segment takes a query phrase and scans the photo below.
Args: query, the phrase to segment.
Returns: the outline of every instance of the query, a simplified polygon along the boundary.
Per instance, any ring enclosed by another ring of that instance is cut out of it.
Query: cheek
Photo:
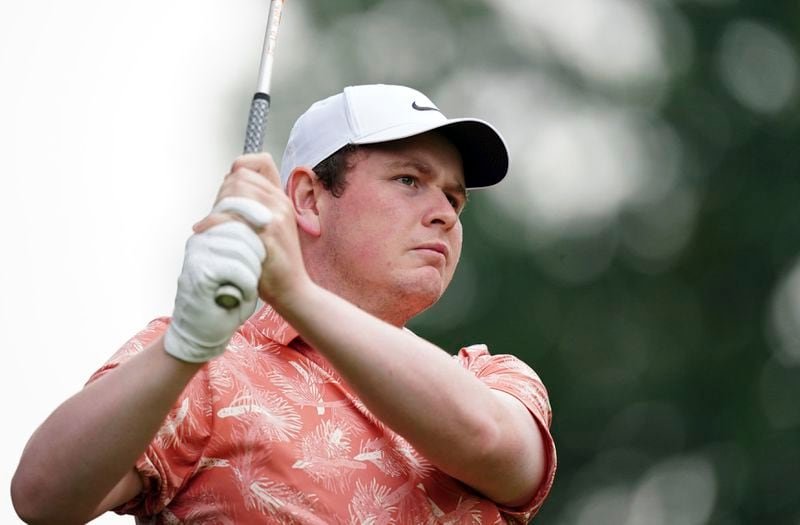
[[[377,238],[365,236],[362,236],[353,242],[353,253],[361,266],[369,266],[382,265],[385,258],[385,254],[382,245]]]
[[[375,194],[369,195],[351,195],[349,199],[341,202],[334,217],[333,225],[336,229],[338,239],[349,247],[353,255],[363,263],[370,264],[391,264],[385,261],[390,254],[392,233],[400,232],[402,221],[401,208],[396,201],[378,198]]]
[[[451,245],[452,253],[453,257],[451,257],[453,266],[457,264],[460,259],[461,252],[463,243],[463,232],[461,223],[459,222],[453,229],[451,233]]]

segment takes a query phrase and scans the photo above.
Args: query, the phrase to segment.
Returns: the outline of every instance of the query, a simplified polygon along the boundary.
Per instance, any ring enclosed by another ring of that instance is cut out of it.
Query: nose
[[[457,224],[459,217],[457,212],[452,205],[449,199],[445,193],[437,189],[433,191],[428,203],[426,213],[423,220],[424,226],[431,226],[438,225],[442,226],[446,229],[450,229]]]

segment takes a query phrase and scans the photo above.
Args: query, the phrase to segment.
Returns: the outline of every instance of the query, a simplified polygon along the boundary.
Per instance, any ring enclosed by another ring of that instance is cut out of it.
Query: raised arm
[[[510,395],[490,389],[438,347],[410,333],[383,322],[328,291],[310,283],[279,307],[281,313],[309,343],[326,357],[375,416],[409,441],[419,452],[440,469],[482,493],[497,503],[513,506],[529,502],[543,480],[546,462],[542,436],[534,419],[522,403]]]
[[[164,352],[163,338],[159,337],[146,349],[103,377],[95,381],[66,401],[37,429],[27,444],[12,482],[11,490],[15,509],[22,519],[29,523],[81,523],[132,498],[141,490],[142,484],[132,467],[150,442],[177,398],[200,365],[183,362]]]
[[[213,213],[226,213],[237,218],[191,237],[187,243],[172,320],[165,334],[140,353],[90,384],[59,407],[35,432],[26,446],[12,482],[11,493],[16,512],[27,522],[83,522],[132,498],[142,489],[142,482],[133,469],[136,461],[145,450],[178,397],[203,363],[221,354],[238,326],[252,314],[256,305],[258,279],[265,254],[263,244],[250,226],[259,227],[269,220],[269,211],[253,201],[231,200],[216,203]],[[238,307],[227,310],[215,304],[216,291],[224,284],[232,284],[240,290],[242,297]]]

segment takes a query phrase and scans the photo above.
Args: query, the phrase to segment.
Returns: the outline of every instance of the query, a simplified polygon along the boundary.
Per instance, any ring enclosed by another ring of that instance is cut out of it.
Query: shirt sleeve
[[[142,493],[113,510],[119,514],[129,514],[141,517],[152,516],[163,510],[194,472],[210,436],[210,422],[208,413],[205,407],[209,406],[208,378],[205,366],[192,379],[171,409],[153,440],[135,465],[144,483]],[[115,369],[140,352],[164,333],[169,325],[169,318],[159,318],[150,322],[147,327],[127,342],[98,370],[88,380],[87,385],[105,376],[111,381]]]
[[[552,413],[547,392],[537,373],[521,360],[511,355],[500,355],[492,356],[485,345],[474,345],[469,347],[462,348],[454,358],[464,367],[490,388],[510,394],[519,400],[529,411],[537,422],[543,439],[546,458],[546,474],[542,485],[529,503],[518,507],[498,506],[502,514],[514,523],[526,523],[538,512],[553,486],[557,462],[555,445],[549,429],[552,421]]]

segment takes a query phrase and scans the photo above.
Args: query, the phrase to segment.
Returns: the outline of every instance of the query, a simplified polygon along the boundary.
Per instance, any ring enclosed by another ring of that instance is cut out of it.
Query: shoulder
[[[515,373],[530,377],[538,381],[541,381],[537,373],[526,363],[518,357],[508,354],[500,354],[492,355],[489,350],[487,345],[483,344],[476,344],[460,348],[459,353],[453,356],[462,366],[472,371],[480,374],[478,375],[504,373]]]

